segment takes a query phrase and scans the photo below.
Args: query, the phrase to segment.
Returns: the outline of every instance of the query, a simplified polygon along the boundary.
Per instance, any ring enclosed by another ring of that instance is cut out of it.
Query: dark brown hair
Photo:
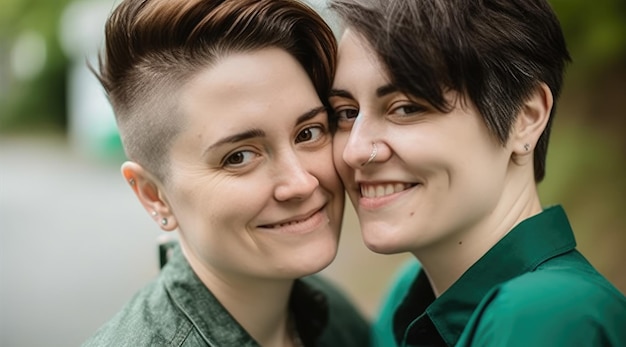
[[[554,95],[554,105],[547,125],[537,144],[534,154],[535,181],[539,182],[545,177],[545,163],[549,137],[557,100],[561,90],[565,66],[570,58],[558,19],[546,0],[330,0],[330,6],[348,26],[366,39],[382,62],[392,82],[404,92],[424,99],[442,112],[450,112],[452,107],[443,96],[446,90],[458,91],[476,106],[490,131],[501,144],[506,144],[513,123],[523,104],[541,82],[546,83]]]
[[[284,49],[298,61],[309,75],[322,102],[326,104],[335,68],[336,42],[331,30],[314,10],[297,0],[124,0],[110,15],[105,28],[105,47],[100,59],[99,72],[94,72],[103,86],[113,107],[127,157],[137,162],[160,179],[166,180],[168,172],[168,149],[172,140],[184,126],[186,120],[177,107],[177,90],[200,70],[210,66],[225,55],[273,47]]]

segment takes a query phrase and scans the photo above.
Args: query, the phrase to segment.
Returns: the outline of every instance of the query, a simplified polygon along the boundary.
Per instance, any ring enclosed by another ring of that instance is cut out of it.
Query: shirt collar
[[[211,346],[259,346],[256,342],[248,333],[230,314],[196,275],[182,253],[180,247],[176,247],[166,267],[162,269],[165,286],[173,301],[191,322],[197,330],[201,337]],[[293,287],[289,304],[296,321],[296,325],[302,341],[306,346],[313,346],[325,327],[327,322],[328,308],[325,295],[301,280],[296,280]]]
[[[410,331],[406,331],[409,341],[414,339],[410,336],[420,335],[418,329],[424,331],[429,326],[435,326],[441,338],[449,345],[455,345],[474,310],[490,289],[497,285],[530,271],[549,259],[572,250],[576,247],[574,235],[562,206],[555,206],[546,209],[541,213],[523,221],[515,227],[460,277],[451,287],[435,300],[432,289],[423,271],[419,273],[410,293],[400,307],[396,315],[394,325],[411,324]],[[407,319],[409,312],[408,306],[412,306],[413,318],[416,318],[415,311],[421,314],[418,319]],[[396,338],[403,338],[399,333],[405,333],[401,327],[395,326]],[[421,297],[420,302],[414,300]]]

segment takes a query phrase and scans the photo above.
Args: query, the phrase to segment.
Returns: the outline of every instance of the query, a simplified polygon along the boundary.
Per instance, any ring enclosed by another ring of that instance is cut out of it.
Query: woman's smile
[[[416,184],[400,183],[391,183],[369,184],[365,184],[361,183],[360,186],[361,197],[368,198],[378,198],[394,194],[405,190],[410,188]]]
[[[262,225],[258,228],[268,229],[270,232],[293,234],[305,234],[319,229],[319,228],[328,224],[329,220],[325,209],[327,205],[326,204],[320,208],[317,208],[307,213],[289,218],[275,223]]]
[[[421,184],[411,183],[403,183],[398,182],[394,183],[359,183],[360,193],[358,200],[359,207],[368,210],[372,210],[385,207],[395,202],[402,197],[407,195],[416,187],[421,186]]]

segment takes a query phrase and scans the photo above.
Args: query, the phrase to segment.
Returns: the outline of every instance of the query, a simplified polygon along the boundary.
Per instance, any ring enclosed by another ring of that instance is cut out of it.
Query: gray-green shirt
[[[144,288],[110,321],[96,332],[83,346],[133,346],[193,346],[230,347],[259,346],[257,342],[241,327],[194,273],[178,247],[156,280]],[[298,331],[303,342],[307,347],[316,346],[366,346],[369,342],[369,325],[342,293],[318,276],[311,276],[295,282],[290,301],[290,308],[294,315]]]
[[[436,299],[426,276],[415,261],[405,268],[393,287],[373,328],[373,338],[375,346],[521,346],[626,346],[626,298],[600,274],[587,261],[575,248],[575,239],[564,211],[560,206],[554,206],[520,223],[469,269],[449,289]]]

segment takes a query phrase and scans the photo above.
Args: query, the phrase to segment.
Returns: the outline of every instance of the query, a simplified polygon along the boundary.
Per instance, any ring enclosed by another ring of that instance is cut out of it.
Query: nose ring
[[[372,162],[375,158],[377,154],[377,147],[376,142],[372,142],[372,151],[367,161],[363,162],[361,166],[365,166]]]

